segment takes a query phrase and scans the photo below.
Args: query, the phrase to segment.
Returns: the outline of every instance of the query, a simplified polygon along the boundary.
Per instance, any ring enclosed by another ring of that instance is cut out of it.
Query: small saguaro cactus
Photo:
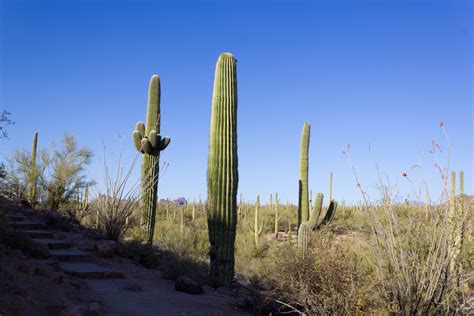
[[[36,132],[35,131],[33,140],[31,157],[30,164],[29,181],[28,200],[30,204],[34,207],[34,206],[36,202],[36,187],[37,177],[36,158],[37,146],[38,132]]]
[[[212,103],[207,183],[208,191],[207,213],[208,217],[208,228],[210,247],[210,280],[213,287],[230,286],[234,277],[234,247],[236,234],[237,216],[238,166],[237,145],[237,89],[236,60],[231,53],[222,53],[219,58],[216,65]]]
[[[322,211],[323,197],[323,193],[318,193],[315,200],[315,204],[309,220],[302,223],[298,230],[298,246],[304,254],[310,242],[311,235],[313,231],[319,229],[324,225],[328,225],[332,220],[337,207],[336,201],[332,200],[330,203],[323,219],[318,223],[318,220],[320,216]]]
[[[257,197],[256,203],[255,207],[254,220],[254,225],[253,229],[249,224],[250,233],[251,232],[254,236],[255,247],[258,248],[259,246],[259,239],[263,231],[263,220],[260,226],[259,225],[259,215],[260,203],[260,199],[258,195]]]
[[[150,81],[149,87],[148,102],[146,121],[146,125],[141,122],[137,122],[135,130],[132,133],[132,139],[136,149],[143,154],[142,161],[141,184],[141,202],[142,214],[141,223],[143,239],[146,245],[151,245],[153,240],[155,222],[159,173],[159,164],[160,152],[164,150],[170,143],[170,137],[161,137],[160,130],[160,120],[161,116],[160,109],[160,79],[158,75],[153,75]]]
[[[87,210],[89,206],[88,201],[89,201],[88,197],[89,191],[89,186],[87,183],[84,190],[84,193],[82,199],[81,208],[85,211]]]
[[[242,218],[243,214],[243,209],[242,211],[243,203],[243,197],[241,192],[240,194],[240,198],[238,206],[238,218]]]
[[[452,171],[451,176],[451,185],[450,192],[449,211],[449,217],[451,221],[454,220],[456,209],[456,192],[455,188],[456,184],[455,178],[456,180],[456,175],[455,171]]]
[[[288,219],[288,224],[287,239],[288,243],[291,244],[292,234],[291,219]]]
[[[298,214],[298,227],[302,222],[307,221],[309,217],[309,207],[308,176],[308,167],[309,169],[308,160],[309,151],[310,133],[310,123],[304,123],[302,132],[300,150],[300,164],[299,187]]]
[[[275,196],[275,225],[274,229],[275,239],[279,240],[278,239],[279,225],[279,221],[281,218],[281,216],[279,216],[279,204],[278,193],[276,193]]]

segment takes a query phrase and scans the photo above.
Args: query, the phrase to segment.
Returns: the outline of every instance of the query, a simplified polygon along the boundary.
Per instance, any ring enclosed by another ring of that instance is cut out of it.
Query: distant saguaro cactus
[[[254,221],[254,225],[253,229],[249,224],[250,231],[254,236],[255,247],[258,248],[259,246],[259,239],[263,231],[263,220],[260,226],[259,225],[259,218],[260,202],[260,198],[261,197],[257,196],[256,204],[255,206]]]
[[[210,245],[210,280],[213,287],[230,286],[234,277],[234,247],[236,234],[237,212],[238,168],[237,143],[237,91],[236,60],[232,54],[224,53],[219,56],[216,66],[212,104],[210,134],[210,141],[208,163],[208,229]]]
[[[309,151],[310,133],[310,124],[304,123],[302,132],[300,150],[300,164],[299,187],[298,214],[298,227],[302,222],[307,221],[309,217],[309,206],[308,175],[308,167],[309,169],[308,160]]]
[[[147,245],[151,245],[153,241],[156,211],[158,182],[159,176],[159,164],[160,152],[168,146],[170,141],[170,137],[162,137],[160,134],[160,79],[156,74],[151,78],[149,86],[148,105],[146,120],[146,126],[141,122],[137,122],[135,130],[132,133],[132,140],[137,150],[143,154],[142,162],[141,185],[141,198],[142,216],[141,223],[143,236],[143,240]]]
[[[449,217],[451,221],[453,221],[456,214],[456,188],[455,190],[456,184],[456,172],[454,171],[452,171],[451,176],[451,184],[449,200]]]
[[[32,150],[30,163],[29,182],[28,199],[30,204],[34,207],[34,206],[36,202],[36,181],[37,183],[36,160],[37,146],[38,132],[35,132],[32,146]]]
[[[278,193],[276,193],[275,196],[275,218],[274,229],[275,239],[279,240],[278,239],[279,225],[279,222],[281,218],[281,216],[279,216],[279,204]]]

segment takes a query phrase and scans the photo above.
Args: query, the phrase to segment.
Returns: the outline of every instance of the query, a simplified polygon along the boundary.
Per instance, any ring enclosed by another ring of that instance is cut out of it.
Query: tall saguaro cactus
[[[214,287],[225,286],[230,286],[234,276],[234,247],[236,234],[237,214],[238,162],[237,151],[237,91],[236,60],[232,54],[224,53],[219,56],[216,66],[212,103],[208,165],[208,227],[210,246],[210,281]]]
[[[30,204],[34,207],[34,206],[36,202],[36,182],[37,178],[36,165],[36,158],[37,146],[38,132],[36,132],[35,131],[33,140],[31,157],[30,164],[29,182],[28,199]]]
[[[308,221],[309,217],[309,202],[308,179],[308,157],[309,153],[310,131],[310,123],[304,123],[302,133],[301,139],[300,154],[300,164],[299,187],[298,216],[298,228],[303,221]]]
[[[160,132],[160,79],[158,75],[153,75],[150,81],[148,99],[148,105],[146,119],[146,126],[141,122],[137,122],[136,128],[132,133],[132,139],[137,150],[143,154],[142,161],[141,186],[141,198],[142,216],[141,223],[143,236],[143,240],[146,244],[151,245],[153,240],[155,222],[159,171],[159,164],[160,152],[166,148],[170,141],[169,137],[161,137]]]

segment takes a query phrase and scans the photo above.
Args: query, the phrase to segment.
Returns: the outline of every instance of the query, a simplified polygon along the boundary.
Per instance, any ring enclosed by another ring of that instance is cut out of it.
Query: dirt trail
[[[18,287],[23,289],[18,297],[9,289],[8,293],[9,309],[5,309],[0,299],[0,314],[9,312],[13,315],[33,314],[38,315],[244,315],[245,313],[237,309],[238,301],[232,291],[216,290],[204,286],[204,294],[194,295],[175,291],[174,282],[163,279],[160,271],[145,268],[127,258],[110,253],[113,242],[92,238],[86,233],[77,230],[66,232],[53,229],[46,225],[44,216],[36,211],[3,203],[0,207],[5,213],[9,228],[30,236],[42,259],[28,258],[17,252],[13,257],[1,261],[9,281],[9,287],[15,287],[15,280]],[[20,307],[26,301],[29,307]],[[19,303],[14,303],[15,297]]]

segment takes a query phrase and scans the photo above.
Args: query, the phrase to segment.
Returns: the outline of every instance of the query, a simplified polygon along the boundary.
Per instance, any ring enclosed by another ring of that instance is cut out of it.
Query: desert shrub
[[[462,292],[462,277],[459,273],[459,269],[455,267],[457,254],[455,249],[456,231],[453,227],[461,227],[460,219],[452,219],[449,215],[449,205],[444,203],[429,208],[429,220],[424,220],[423,212],[420,208],[397,205],[386,195],[383,203],[378,206],[366,206],[367,213],[371,220],[371,227],[373,231],[372,244],[375,258],[374,263],[378,279],[382,286],[385,299],[391,303],[393,311],[404,314],[423,314],[459,312],[459,306],[463,305]]]
[[[44,149],[39,151],[35,167],[35,172],[38,176],[37,196],[43,206],[47,206],[54,210],[62,209],[67,210],[75,209],[77,206],[74,199],[88,183],[84,175],[85,167],[91,162],[92,152],[85,148],[79,148],[76,141],[73,136],[69,134],[65,134],[62,140],[62,147],[55,147],[53,144],[49,150]],[[31,157],[31,153],[25,150],[16,150],[7,160],[8,164],[5,166],[4,175],[1,180],[1,194],[15,200],[20,201],[27,198],[29,176],[31,168],[30,161]]]
[[[122,162],[123,151],[120,152],[117,164],[117,170],[115,173],[111,171],[109,163],[106,158],[104,148],[103,171],[103,187],[96,186],[92,188],[96,196],[91,202],[89,212],[96,215],[98,228],[105,234],[106,238],[116,241],[120,240],[127,228],[127,219],[134,213],[138,212],[139,208],[139,202],[140,186],[138,181],[129,186],[129,181],[138,157],[137,155],[128,169],[124,169]]]
[[[186,209],[180,208],[177,212],[177,218],[170,217],[161,219],[156,223],[155,244],[159,249],[159,253],[160,267],[163,271],[165,276],[170,279],[175,279],[180,276],[187,276],[203,284],[208,284],[208,256],[209,248],[207,226],[207,220],[204,216],[197,217],[193,223],[190,217],[183,215],[183,225],[181,225],[181,213]]]
[[[286,312],[292,310],[311,315],[320,315],[341,314],[350,315],[365,312],[384,307],[377,294],[377,284],[370,269],[366,269],[362,263],[362,259],[352,252],[350,243],[334,239],[334,235],[328,231],[314,233],[311,244],[304,257],[296,247],[287,245],[276,249],[266,260],[266,273],[262,276],[271,297],[281,303],[281,312]]]
[[[62,147],[58,148],[52,145],[50,151],[43,151],[41,157],[41,163],[42,169],[39,173],[39,183],[44,193],[47,205],[53,210],[57,210],[60,206],[68,204],[88,183],[84,174],[85,168],[91,162],[92,152],[85,147],[79,148],[73,135],[66,133],[62,140]]]
[[[149,269],[153,269],[159,266],[159,258],[157,249],[149,246],[142,243],[138,240],[128,240],[124,242],[124,245],[131,256],[131,259],[145,267]]]

